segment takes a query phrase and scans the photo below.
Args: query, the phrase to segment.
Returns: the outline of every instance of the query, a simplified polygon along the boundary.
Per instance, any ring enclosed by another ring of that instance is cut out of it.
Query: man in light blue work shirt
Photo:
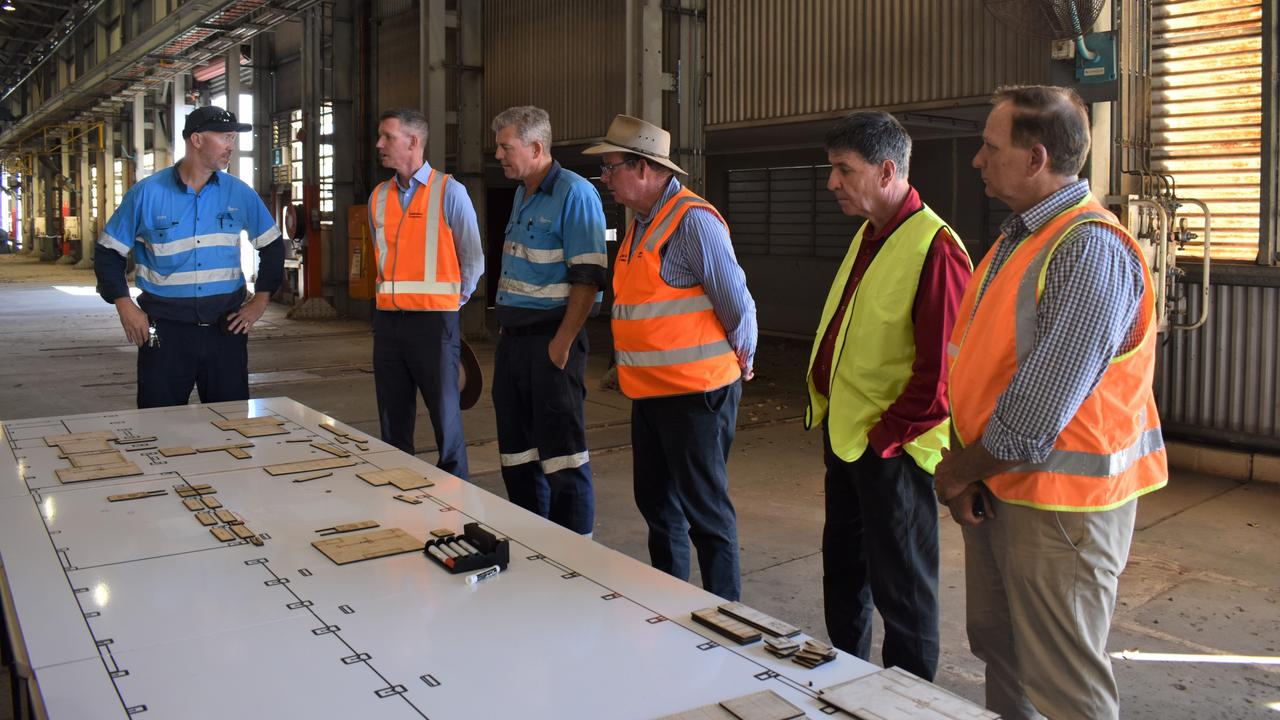
[[[500,328],[493,387],[502,474],[510,501],[576,532],[590,536],[594,521],[594,497],[586,442],[583,403],[586,395],[584,376],[588,345],[583,323],[599,307],[606,281],[605,219],[598,191],[584,178],[563,168],[550,156],[551,130],[548,114],[538,107],[512,107],[497,115],[491,126],[496,135],[496,154],[506,177],[520,182],[506,229],[501,274],[498,285],[496,315]]]
[[[374,374],[382,440],[407,453],[415,454],[416,392],[421,394],[430,416],[439,453],[438,468],[468,480],[468,466],[459,400],[458,364],[461,347],[459,308],[471,297],[483,272],[483,256],[474,207],[462,184],[423,161],[428,128],[424,114],[411,108],[395,108],[381,113],[377,148],[382,165],[395,171],[395,176],[377,186],[370,197],[369,210],[378,271],[374,322]]]
[[[171,168],[160,170],[131,187],[102,230],[94,260],[99,295],[116,306],[127,339],[139,348],[137,364],[137,403],[140,408],[185,405],[194,386],[202,403],[248,399],[247,334],[266,309],[270,296],[282,283],[284,251],[279,229],[254,189],[226,171],[240,132],[252,131],[252,125],[238,122],[234,113],[208,105],[191,111],[184,121],[185,156]],[[240,267],[241,232],[259,252],[260,264],[252,297],[246,301],[246,282]],[[135,282],[142,292],[136,305],[130,295],[125,266],[131,252],[137,265]]]

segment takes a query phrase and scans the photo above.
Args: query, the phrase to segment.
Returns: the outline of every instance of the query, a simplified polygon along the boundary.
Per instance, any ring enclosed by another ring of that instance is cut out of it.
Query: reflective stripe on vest
[[[427,183],[416,188],[407,208],[402,208],[392,179],[379,184],[374,190],[372,202],[378,273],[376,286],[377,308],[385,310],[457,310],[460,302],[461,282],[452,235],[444,218],[443,201],[445,188],[450,177],[433,169]],[[399,261],[404,244],[416,242],[422,237],[421,264],[401,265]],[[389,243],[387,230],[389,214],[395,225],[391,236],[395,243]],[[442,251],[446,251],[444,268],[440,263]]]
[[[636,223],[632,222],[617,257],[613,283],[615,299],[612,309],[612,324],[620,387],[629,398],[638,399],[704,392],[729,385],[741,376],[736,354],[702,286],[675,289],[661,278],[661,249],[691,208],[706,208],[724,221],[709,203],[686,189],[682,189],[660,208],[642,237],[635,238]]]
[[[923,267],[939,231],[946,229],[961,250],[967,253],[960,238],[927,205],[907,218],[886,238],[862,277],[844,313],[833,352],[828,396],[819,392],[812,380],[813,365],[825,334],[840,305],[867,228],[867,222],[857,231],[833,280],[819,322],[806,375],[809,402],[804,420],[808,429],[825,421],[833,453],[845,462],[855,462],[867,449],[869,432],[898,399],[912,377],[915,354],[913,309]],[[950,421],[946,418],[903,445],[903,449],[922,469],[932,473],[950,442]]]
[[[956,435],[965,444],[979,441],[998,400],[1035,345],[1037,304],[1044,287],[1045,272],[1052,255],[1070,231],[1084,222],[1104,223],[1116,231],[1143,263],[1144,293],[1137,321],[1144,325],[1144,337],[1135,349],[1112,360],[1096,386],[1060,433],[1047,459],[1039,463],[1024,463],[985,480],[988,487],[1002,501],[1044,509],[1074,511],[1098,511],[1117,507],[1168,482],[1163,440],[1151,387],[1155,355],[1154,292],[1140,247],[1110,213],[1090,198],[1052,219],[1025,240],[989,282],[982,298],[976,297],[990,271],[990,254],[968,291],[948,351],[951,361],[951,404]],[[966,345],[967,334],[977,326],[974,344]]]

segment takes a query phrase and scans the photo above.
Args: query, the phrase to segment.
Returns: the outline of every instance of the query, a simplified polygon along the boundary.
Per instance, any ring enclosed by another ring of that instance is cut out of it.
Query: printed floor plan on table
[[[819,698],[819,690],[871,674],[878,668],[844,654],[812,670],[770,654],[763,643],[741,646],[692,620],[692,612],[724,601],[564,529],[289,399],[276,399],[4,422],[0,469],[0,538],[5,614],[18,656],[19,672],[30,676],[37,709],[51,718],[201,718],[250,717],[459,718],[716,717],[727,706],[761,717],[793,717],[770,709],[789,705],[813,718],[839,712]],[[474,522],[509,542],[511,564],[502,572],[472,584],[423,552],[424,541]]]

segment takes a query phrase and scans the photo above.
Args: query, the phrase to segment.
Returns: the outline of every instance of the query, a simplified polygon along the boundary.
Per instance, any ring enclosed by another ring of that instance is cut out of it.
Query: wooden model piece
[[[367,443],[356,443],[358,450],[363,451],[368,451],[369,447]]]
[[[392,468],[394,469],[367,471],[356,475],[371,485],[378,486],[390,484],[401,490],[406,491],[434,485],[434,482],[407,468]]]
[[[243,524],[243,521],[237,517],[230,511],[224,508],[216,511],[215,514],[219,521],[228,524]]]
[[[764,640],[766,650],[777,657],[781,658],[785,658],[795,654],[800,650],[800,644],[794,640],[784,637],[766,637]]]
[[[214,425],[222,430],[233,430],[245,437],[257,437],[284,434],[290,432],[280,426],[286,421],[282,418],[269,417],[260,417],[213,421]]]
[[[85,468],[118,465],[128,462],[119,450],[109,450],[72,454],[66,457],[74,468]]]
[[[793,626],[747,606],[739,602],[731,602],[719,606],[720,611],[730,616],[773,636],[784,637],[793,637],[799,634],[800,630]]]
[[[717,608],[713,607],[693,611],[692,616],[693,620],[733,640],[742,646],[760,640],[761,636],[760,632],[745,624],[719,612]]]
[[[446,528],[438,528],[430,531],[431,535],[437,538],[441,538],[450,537],[456,534],[452,529]]]
[[[252,443],[239,443],[237,444],[228,444],[198,448],[194,449],[199,453],[225,451],[233,457],[237,459],[246,459],[252,456],[244,449],[254,447]]]
[[[352,453],[328,443],[312,442],[311,447],[324,451],[340,458],[350,457]]]
[[[210,484],[200,484],[194,485],[182,484],[173,486],[175,490],[180,497],[193,497],[199,495],[211,494],[217,492]]]
[[[792,656],[792,661],[811,669],[836,659],[837,653],[836,649],[828,644],[812,639],[805,641],[801,649]]]
[[[223,451],[229,451],[233,449],[251,448],[254,447],[253,443],[234,443],[232,444],[227,444],[196,448],[196,452],[201,453]]]
[[[335,435],[336,439],[340,442],[350,441],[358,444],[368,442],[368,438],[359,437],[341,429],[330,423],[322,423],[319,427],[324,430]]]
[[[112,441],[117,444],[134,444],[155,442],[157,439],[156,435],[143,437],[113,438]]]
[[[61,456],[65,457],[69,455],[93,452],[107,451],[111,449],[106,440],[96,439],[85,439],[87,440],[63,442],[56,445],[59,449]]]
[[[188,446],[177,446],[179,447],[162,448],[158,451],[165,457],[172,457],[189,455],[193,455],[197,453],[197,450]]]
[[[720,702],[720,706],[727,710],[740,720],[791,720],[805,716],[806,712],[770,690],[766,690],[748,695]]]
[[[392,497],[397,500],[414,505],[421,504],[423,501],[421,497],[405,495],[403,494],[398,494]]]
[[[314,460],[265,466],[264,470],[271,475],[275,476],[352,466],[358,464],[358,460],[347,458],[323,458]]]
[[[55,474],[59,481],[64,484],[77,482],[139,475],[144,474],[133,461],[126,460],[118,464],[79,468],[61,468],[55,470]]]
[[[338,525],[328,528],[316,530],[315,532],[323,536],[340,534],[359,530],[379,527],[379,523],[373,520],[366,520]]]
[[[116,437],[113,431],[95,431],[90,432],[49,436],[43,438],[47,446],[59,448],[60,454],[64,456],[80,453],[103,451],[112,449],[108,446],[108,441]]]
[[[399,528],[389,528],[369,532],[314,541],[312,545],[336,564],[341,565],[364,560],[411,552],[420,552],[423,547],[423,541],[415,538]]]
[[[303,475],[293,479],[292,482],[297,483],[305,482],[316,479],[333,476],[333,472],[325,471],[323,472],[316,472]]]
[[[771,690],[766,690],[741,697],[667,716],[659,720],[791,720],[805,716],[805,712]]]
[[[921,720],[996,720],[999,716],[935,685],[898,668],[892,667],[820,690],[820,696],[823,701],[859,718],[905,718]]]
[[[204,509],[203,503],[197,498],[187,498],[183,500],[184,506],[190,511],[198,511]]]
[[[107,496],[108,502],[116,502],[133,500],[167,495],[167,491],[163,490],[153,490],[149,491],[141,491]]]
[[[217,497],[211,495],[200,497],[200,500],[207,509],[217,509],[223,507],[223,505]]]
[[[657,720],[738,720],[733,714],[726,710],[718,704],[713,704],[661,717]]]
[[[217,524],[217,519],[213,513],[206,511],[196,512],[195,517],[203,526],[211,526]]]
[[[235,536],[228,528],[219,526],[210,528],[210,530],[214,537],[223,542],[231,541],[237,538]]]
[[[44,436],[44,440],[47,446],[52,447],[60,447],[65,444],[93,440],[109,440],[117,437],[113,431],[93,431],[91,432],[77,433],[52,436]]]
[[[243,525],[232,525],[230,529],[238,538],[247,539],[255,535],[255,533]]]

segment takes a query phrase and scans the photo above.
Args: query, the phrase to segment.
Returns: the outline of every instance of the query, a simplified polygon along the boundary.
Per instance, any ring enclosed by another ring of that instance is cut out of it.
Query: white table
[[[690,611],[722,603],[719,598],[564,529],[371,438],[366,452],[346,444],[362,463],[302,484],[264,472],[264,465],[332,457],[297,439],[334,440],[319,424],[333,420],[286,398],[0,423],[0,561],[12,608],[5,611],[13,639],[34,678],[35,703],[51,718],[172,718],[283,717],[388,718],[653,718],[769,688],[818,718],[827,716],[816,690],[878,669],[849,655],[812,670],[768,654],[759,642],[742,648],[691,621]],[[311,546],[316,530],[366,518],[424,539],[432,529],[478,521],[511,539],[511,566],[496,577],[470,586],[417,552],[337,566]],[[252,442],[251,459],[237,460],[222,452],[164,458],[154,451],[124,453],[144,470],[144,475],[61,485],[52,470],[69,465],[42,437],[98,430],[157,437],[158,448]],[[174,485],[210,483],[221,502],[267,539],[264,546],[219,542],[182,504]],[[367,485],[355,473],[406,466],[435,481],[420,506],[394,500],[400,489]],[[248,439],[212,426],[212,420],[247,416],[284,417],[289,434]],[[154,489],[168,490],[165,496],[111,503],[107,495]]]

